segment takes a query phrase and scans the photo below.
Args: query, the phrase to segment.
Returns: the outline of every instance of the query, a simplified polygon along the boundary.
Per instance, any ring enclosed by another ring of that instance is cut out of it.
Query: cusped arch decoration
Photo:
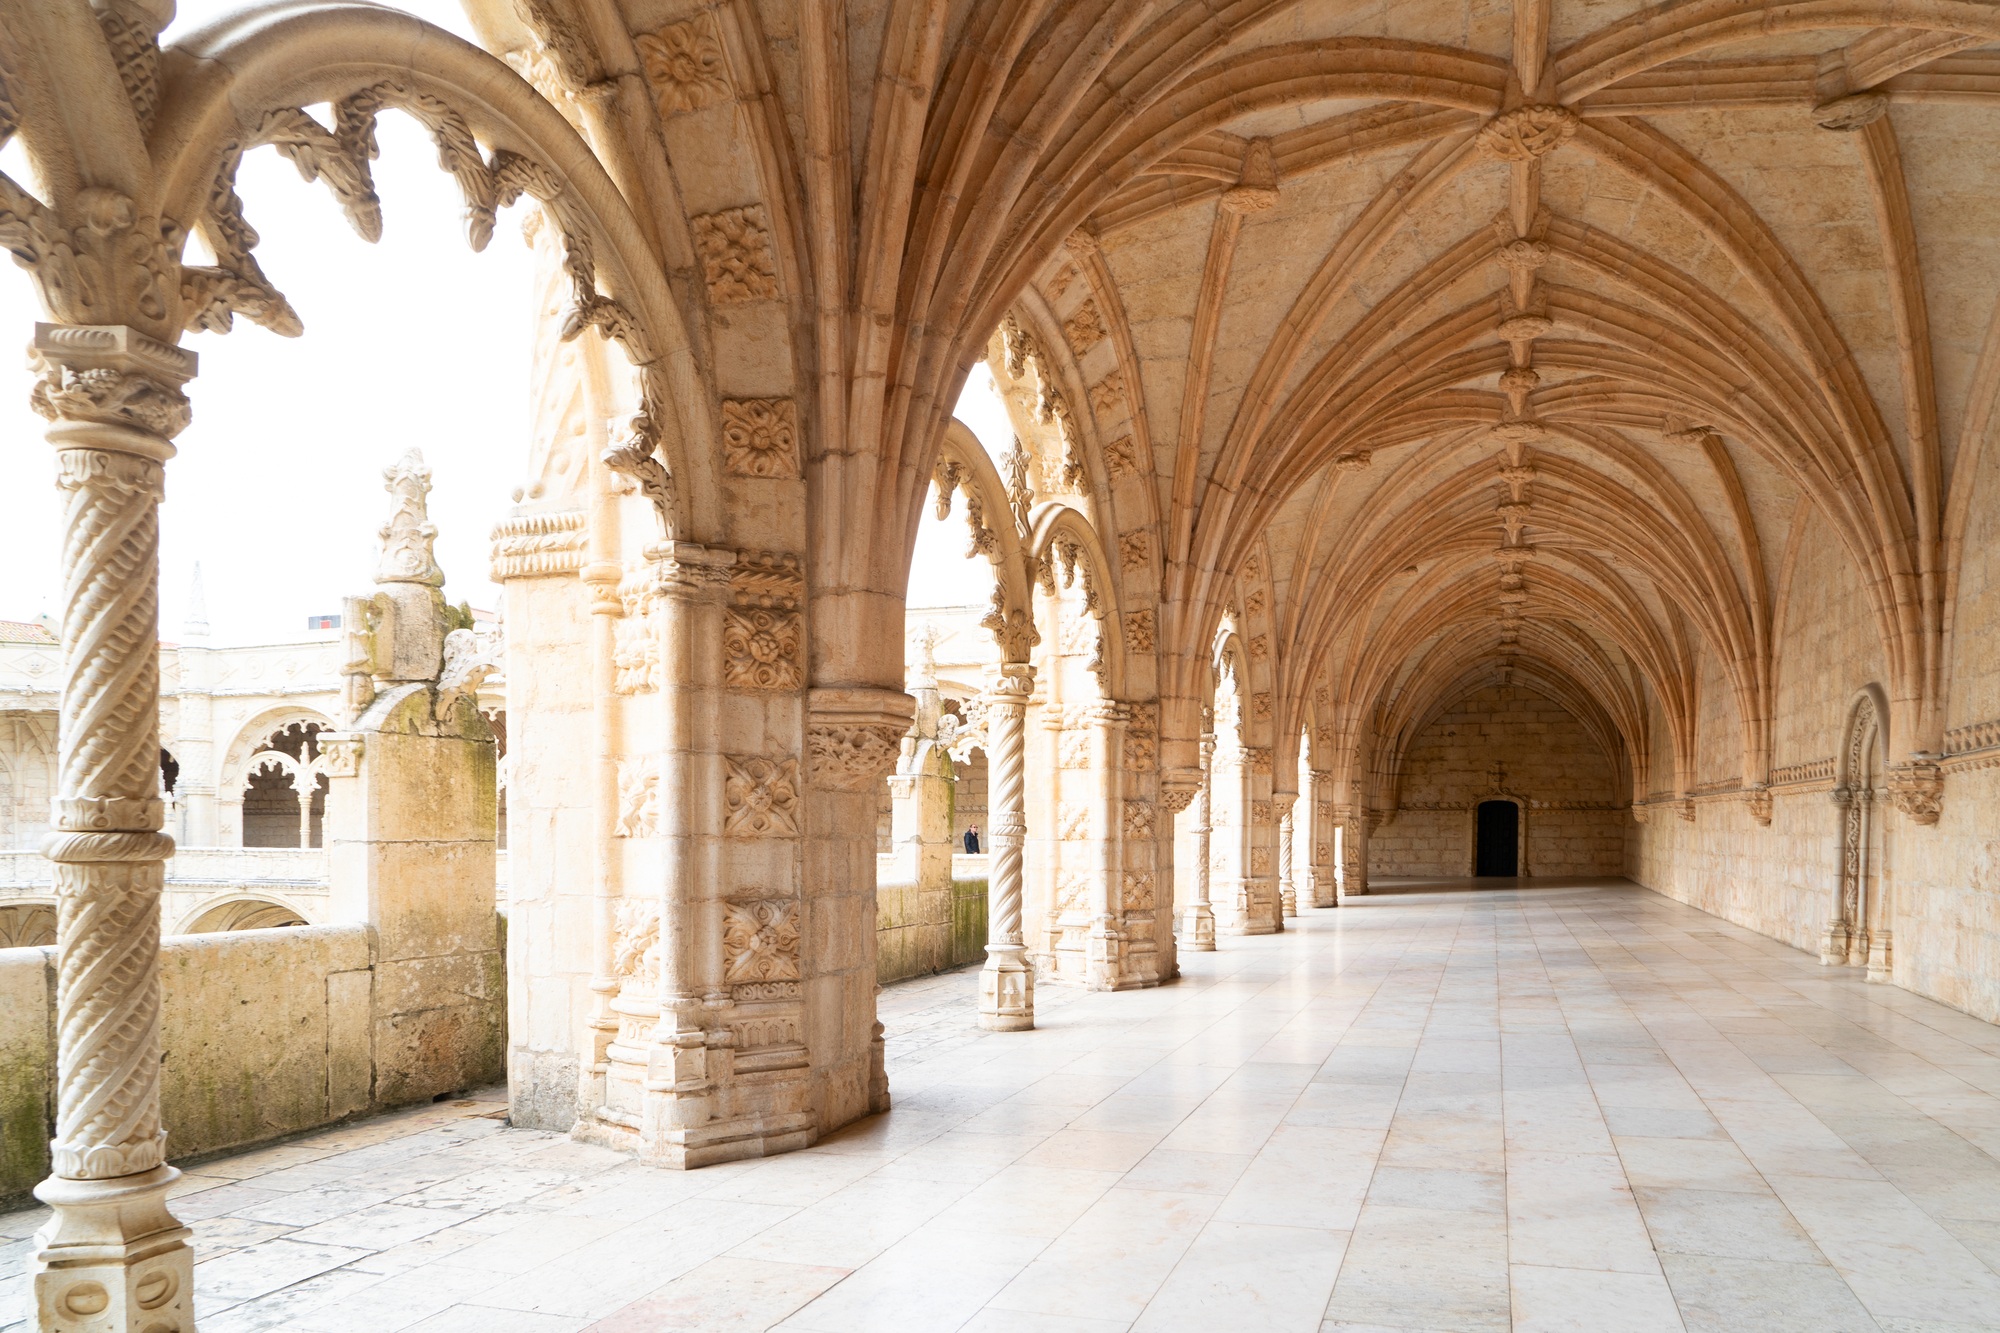
[[[1096,529],[1083,511],[1059,499],[1036,505],[1025,553],[1039,574],[1042,589],[1053,594],[1059,582],[1066,590],[1080,580],[1085,612],[1097,620],[1103,670],[1099,677],[1101,692],[1109,699],[1123,699],[1127,677],[1127,644],[1113,568]]]

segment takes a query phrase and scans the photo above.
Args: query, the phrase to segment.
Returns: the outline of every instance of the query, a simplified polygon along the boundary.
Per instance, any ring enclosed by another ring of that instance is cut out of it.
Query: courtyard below
[[[204,1333],[534,1333],[759,1330],[1111,1333],[1115,1330],[1940,1330],[2000,1327],[2000,1029],[1619,881],[1432,882],[1302,914],[1282,935],[1225,939],[1218,953],[1182,953],[1183,978],[1156,990],[1109,994],[1041,987],[1034,1033],[979,1033],[972,969],[902,984],[881,993],[895,1107],[793,1155],[673,1173],[546,1132],[507,1128],[497,1090],[366,1120],[187,1168],[173,1210],[195,1230],[197,1309]],[[0,1318],[19,1318],[35,1210],[0,1216]]]

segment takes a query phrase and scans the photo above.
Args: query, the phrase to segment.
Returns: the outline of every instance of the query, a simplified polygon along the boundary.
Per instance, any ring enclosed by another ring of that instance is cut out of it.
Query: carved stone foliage
[[[187,426],[191,418],[188,401],[178,388],[194,372],[194,355],[126,327],[96,327],[39,326],[29,358],[31,369],[41,378],[31,391],[31,407],[51,421],[95,422],[130,427],[169,439]],[[0,201],[0,249],[6,248],[4,201]]]
[[[1106,336],[1106,325],[1094,299],[1086,299],[1069,318],[1064,321],[1063,332],[1072,352],[1080,357]]]
[[[1920,825],[1935,825],[1941,816],[1943,776],[1937,763],[1929,760],[1920,760],[1891,769],[1888,775],[1889,797],[1899,810]]]
[[[1081,872],[1066,871],[1060,873],[1057,877],[1053,903],[1055,914],[1060,917],[1087,915],[1091,883],[1089,876]]]
[[[1066,769],[1083,769],[1090,767],[1091,757],[1090,734],[1085,730],[1065,730],[1057,736],[1058,767]]]
[[[1253,875],[1260,876],[1267,875],[1271,872],[1272,860],[1270,849],[1265,847],[1252,848],[1250,859],[1250,870]]]
[[[1155,832],[1155,808],[1150,802],[1126,801],[1123,807],[1123,830],[1126,838],[1145,839],[1153,837]]]
[[[1092,408],[1100,418],[1109,418],[1123,411],[1126,405],[1124,375],[1119,371],[1114,371],[1092,386],[1089,392]]]
[[[801,980],[798,905],[790,900],[757,900],[727,903],[724,907],[723,945],[726,981],[733,986]]]
[[[1155,646],[1155,630],[1154,613],[1150,608],[1128,614],[1124,618],[1126,645],[1136,652],[1151,652]]]
[[[660,974],[660,914],[657,900],[645,898],[627,898],[619,901],[616,909],[612,957],[612,972],[615,977],[641,990],[657,988]]]
[[[613,836],[624,838],[649,838],[657,835],[659,810],[659,766],[653,755],[617,759],[618,811]]]
[[[1123,765],[1128,771],[1150,772],[1157,767],[1159,740],[1159,711],[1157,703],[1132,704],[1131,719],[1124,733],[1122,751]]]
[[[1247,649],[1250,658],[1254,661],[1260,661],[1268,659],[1270,652],[1269,644],[1265,635],[1254,635],[1248,640]]]
[[[766,478],[797,478],[800,470],[795,403],[790,399],[725,399],[721,405],[725,451],[724,468],[730,475]]]
[[[792,690],[803,685],[800,618],[796,612],[752,608],[742,609],[731,608],[725,611],[723,630],[725,682],[731,689]]]
[[[662,117],[697,110],[731,99],[733,93],[722,48],[708,17],[701,16],[635,37],[635,43],[647,81],[653,90],[656,104]]]
[[[996,582],[988,612],[979,623],[994,635],[1003,662],[1018,663],[1027,661],[1032,650],[1040,641],[1041,637],[1030,614],[1020,609],[1008,609],[1003,588]]]
[[[1130,912],[1145,912],[1154,910],[1156,906],[1154,877],[1150,872],[1128,871],[1122,874],[1121,903],[1123,910]]]
[[[1077,841],[1087,839],[1090,834],[1089,805],[1082,803],[1063,802],[1058,806],[1057,821],[1057,837],[1064,841]]]
[[[863,791],[895,764],[904,730],[890,723],[837,723],[809,726],[808,739],[812,779],[815,786],[845,791]]]
[[[1252,695],[1252,716],[1258,720],[1269,720],[1273,715],[1273,707],[1272,696],[1267,692],[1258,692]]]
[[[790,836],[799,833],[800,794],[799,789],[799,767],[797,759],[759,756],[725,755],[725,797],[724,834],[731,837]]]
[[[1771,822],[1773,815],[1773,801],[1770,791],[1765,787],[1759,786],[1750,790],[1746,795],[1746,802],[1752,817],[1759,825],[1768,826]]]
[[[1136,475],[1138,470],[1136,452],[1133,439],[1130,435],[1121,437],[1104,446],[1104,454],[1107,470],[1113,480]]]
[[[776,258],[771,239],[768,217],[762,205],[751,205],[695,216],[692,220],[695,245],[711,302],[724,305],[774,299],[780,295]]]
[[[1273,807],[1271,802],[1265,801],[1254,801],[1251,806],[1251,824],[1255,826],[1266,826],[1273,823]]]
[[[1126,571],[1143,568],[1150,558],[1150,536],[1146,530],[1139,529],[1119,535],[1118,548],[1121,568]]]
[[[656,602],[650,573],[642,571],[626,577],[619,590],[624,615],[614,622],[613,660],[615,673],[614,688],[617,693],[627,695],[650,693],[658,688],[660,671],[659,647],[655,625]]]

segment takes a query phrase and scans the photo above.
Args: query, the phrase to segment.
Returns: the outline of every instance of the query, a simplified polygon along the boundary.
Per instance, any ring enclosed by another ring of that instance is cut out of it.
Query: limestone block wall
[[[1832,798],[1849,709],[1858,690],[1885,680],[1879,641],[1869,618],[1851,611],[1865,602],[1860,573],[1820,525],[1804,524],[1778,603],[1770,824],[1761,825],[1741,790],[1710,791],[1694,799],[1688,821],[1664,798],[1637,812],[1644,820],[1629,825],[1628,875],[1649,888],[1814,953],[1834,908],[1841,865],[1841,811]],[[1950,663],[1942,811],[1936,825],[1923,825],[1885,801],[1877,803],[1879,878],[1893,935],[1892,981],[1991,1021],[2000,1021],[2000,781],[2000,659],[1992,650],[2000,606],[2000,507],[1982,496],[1967,526]],[[1703,726],[1697,770],[1710,779],[1740,771],[1732,728]],[[1672,785],[1671,760],[1657,757],[1652,789],[1663,795]],[[1890,727],[1889,760],[1902,762],[1912,744]]]
[[[1426,725],[1407,751],[1397,808],[1372,834],[1367,855],[1371,877],[1455,877],[1471,873],[1478,802],[1502,794],[1523,799],[1522,846],[1525,872],[1537,876],[1623,873],[1626,819],[1611,757],[1575,717],[1560,704],[1525,686],[1507,685],[1479,689]]]
[[[163,1116],[175,1160],[267,1141],[403,1102],[430,1098],[395,1092],[409,1082],[393,1067],[402,1052],[377,1049],[378,970],[375,931],[364,923],[170,937],[163,942]],[[23,1194],[48,1174],[47,1144],[53,1133],[55,1061],[53,948],[0,949],[0,1203]],[[449,1053],[449,1062],[470,1072],[468,1085],[496,1081],[502,1074],[500,1043],[476,1039],[468,1049]],[[504,996],[483,997],[497,1021]]]

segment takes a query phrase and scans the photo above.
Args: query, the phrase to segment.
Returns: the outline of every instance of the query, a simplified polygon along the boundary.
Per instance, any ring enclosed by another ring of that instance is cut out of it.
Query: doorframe
[[[1528,850],[1530,806],[1526,798],[1516,793],[1496,788],[1475,796],[1467,807],[1465,827],[1465,851],[1462,860],[1467,878],[1477,878],[1478,809],[1481,804],[1494,800],[1509,801],[1517,807],[1517,878],[1532,877]]]

